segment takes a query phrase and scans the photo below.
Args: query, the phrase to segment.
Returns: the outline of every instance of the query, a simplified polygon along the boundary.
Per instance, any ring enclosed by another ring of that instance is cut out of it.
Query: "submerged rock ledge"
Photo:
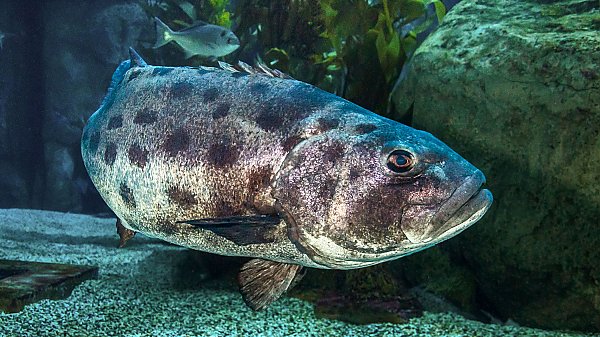
[[[485,173],[494,203],[483,220],[440,249],[436,247],[424,254],[416,254],[403,261],[409,278],[416,283],[428,283],[426,287],[459,303],[475,303],[504,320],[512,319],[520,324],[551,329],[571,329],[600,332],[600,225],[600,137],[600,2],[588,0],[521,1],[517,0],[464,0],[450,11],[440,26],[415,53],[412,59],[412,68],[393,94],[397,118],[410,121],[414,127],[428,131],[440,138]],[[471,288],[447,286],[448,275],[430,268],[448,260],[447,270],[466,270],[455,278],[459,284],[471,284]]]
[[[76,288],[67,300],[46,300],[29,306],[17,314],[0,314],[0,336],[115,336],[266,336],[368,336],[372,335],[387,336],[561,336],[566,337],[587,335],[550,332],[534,329],[486,324],[467,320],[455,314],[427,314],[406,324],[384,324],[354,325],[332,320],[316,319],[311,303],[287,297],[282,299],[266,310],[257,313],[246,307],[232,282],[215,280],[206,282],[194,288],[182,287],[179,278],[185,249],[141,236],[131,241],[125,249],[117,249],[118,239],[114,227],[114,219],[103,219],[82,215],[22,209],[0,210],[0,256],[7,259],[96,265],[100,267],[100,279],[88,281]]]

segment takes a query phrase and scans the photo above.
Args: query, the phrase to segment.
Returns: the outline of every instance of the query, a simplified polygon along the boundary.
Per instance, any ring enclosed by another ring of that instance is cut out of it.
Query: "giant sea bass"
[[[481,186],[486,180],[480,171],[432,135],[379,116],[339,97],[260,65],[256,68],[240,63],[235,66],[221,64],[221,68],[165,67],[147,65],[135,51],[130,50],[131,59],[123,62],[115,72],[107,95],[99,109],[91,116],[84,130],[81,146],[84,163],[95,186],[117,217],[117,229],[123,245],[136,232],[194,249],[217,254],[253,258],[242,267],[238,279],[244,300],[253,309],[265,308],[300,279],[304,267],[342,269],[360,268],[399,258],[431,246],[456,235],[480,219],[492,203],[492,194]]]

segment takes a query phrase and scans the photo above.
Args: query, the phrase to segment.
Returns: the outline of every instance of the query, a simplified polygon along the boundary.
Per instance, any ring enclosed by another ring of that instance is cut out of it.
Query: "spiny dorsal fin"
[[[297,283],[297,277],[303,266],[259,259],[252,259],[243,265],[238,276],[238,281],[241,293],[246,304],[254,310],[260,310],[266,307],[276,300],[294,285]]]
[[[129,47],[130,60],[132,68],[133,67],[143,67],[147,66],[147,64],[139,54],[131,47]]]
[[[241,72],[251,74],[266,75],[272,77],[287,79],[293,79],[292,77],[276,69],[270,69],[267,65],[260,61],[257,61],[255,66],[253,67],[241,61],[238,61],[238,64],[234,65],[229,64],[225,62],[218,61],[219,67],[224,70],[232,72]]]

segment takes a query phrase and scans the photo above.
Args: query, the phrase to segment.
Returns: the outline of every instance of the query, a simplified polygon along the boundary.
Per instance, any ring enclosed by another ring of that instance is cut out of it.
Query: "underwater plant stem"
[[[384,13],[386,18],[386,24],[388,29],[388,33],[391,34],[393,33],[393,29],[392,24],[390,19],[390,15],[389,11],[388,4],[387,0],[383,0]]]

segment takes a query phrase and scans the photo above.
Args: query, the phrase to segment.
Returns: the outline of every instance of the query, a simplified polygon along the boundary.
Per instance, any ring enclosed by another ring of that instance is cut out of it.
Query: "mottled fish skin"
[[[123,226],[186,247],[224,255],[246,256],[312,267],[346,269],[363,267],[410,254],[453,236],[481,218],[491,203],[491,193],[479,189],[484,180],[482,173],[433,136],[379,116],[345,100],[299,81],[211,68],[136,66],[125,61],[115,73],[112,86],[103,104],[86,125],[82,140],[82,154],[90,177],[108,205],[122,221]],[[188,225],[188,219],[265,215],[282,218],[267,235],[257,236],[255,243],[240,245],[214,232]],[[389,152],[402,148],[414,154],[416,165],[408,174],[396,174],[385,168]]]

